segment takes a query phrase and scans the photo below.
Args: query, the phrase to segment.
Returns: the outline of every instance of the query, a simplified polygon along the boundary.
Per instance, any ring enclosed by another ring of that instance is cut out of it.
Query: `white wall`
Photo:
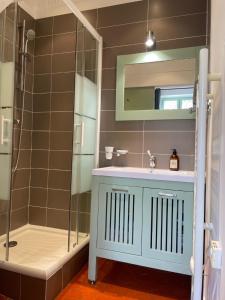
[[[211,143],[212,141],[211,150],[211,191],[208,198],[207,209],[207,213],[210,217],[209,221],[213,222],[214,229],[212,233],[212,239],[219,240],[221,241],[223,249],[225,250],[225,0],[212,0],[211,9],[211,28],[210,71],[223,74],[221,82],[214,82],[211,86],[211,91],[215,96],[213,103],[213,110],[211,116],[212,134]],[[208,286],[205,295],[205,299],[210,300],[221,300],[225,299],[225,259],[224,257],[222,271],[212,270],[209,266],[207,271],[208,275]]]

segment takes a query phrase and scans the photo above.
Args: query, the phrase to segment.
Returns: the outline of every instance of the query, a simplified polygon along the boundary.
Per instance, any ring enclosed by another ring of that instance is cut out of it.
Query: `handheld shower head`
[[[28,41],[33,41],[35,38],[36,34],[34,30],[33,29],[29,29],[28,31],[27,29],[26,37]]]

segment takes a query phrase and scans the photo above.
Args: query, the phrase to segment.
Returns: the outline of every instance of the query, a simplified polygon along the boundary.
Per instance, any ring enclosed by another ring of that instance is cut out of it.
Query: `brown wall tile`
[[[148,149],[151,149],[151,152],[157,154],[167,154],[171,153],[171,149],[177,149],[179,156],[179,152],[181,154],[185,154],[189,155],[194,154],[195,144],[194,146],[195,138],[195,133],[193,132],[174,132],[170,131],[172,132],[145,132],[144,135],[144,153],[146,153]]]
[[[180,15],[196,13],[201,12],[205,12],[206,10],[206,2],[205,0],[201,0],[195,1],[196,0],[183,1],[182,3],[178,0],[166,0],[168,1],[160,0],[152,0],[150,1],[149,2],[149,18],[159,18],[175,16]]]
[[[22,208],[11,212],[11,225],[10,229],[13,230],[14,230],[27,224],[28,222],[28,206]]]
[[[143,129],[143,121],[115,121],[115,111],[102,111],[101,116],[101,130],[104,131],[142,131]]]
[[[101,110],[115,110],[116,100],[116,91],[114,90],[102,90],[101,99]]]
[[[53,18],[42,18],[44,19],[40,19],[36,21],[36,33],[37,37],[44,36],[48,36],[52,34],[53,28]]]
[[[143,42],[146,38],[146,22],[141,22],[137,23],[133,23],[120,26],[108,27],[98,29],[100,34],[103,38],[104,44],[104,47],[109,47],[125,45],[143,43]]]
[[[47,281],[47,287],[46,300],[52,300],[56,299],[56,297],[61,290],[62,288],[62,281],[63,283],[62,274],[62,269],[55,274]]]
[[[70,190],[71,182],[71,172],[69,171],[64,171],[50,170],[49,172],[48,187],[51,189],[55,189]]]
[[[36,300],[45,299],[46,285],[46,284],[45,280],[31,277],[29,276],[21,275],[21,299],[26,300],[31,300],[29,299]]]
[[[50,92],[51,88],[51,76],[48,74],[44,74],[46,75],[35,75],[34,78],[34,92],[37,93],[46,93]]]
[[[30,224],[35,225],[42,226],[46,226],[46,208],[42,208],[38,207],[29,206],[29,220]]]
[[[51,55],[44,55],[42,56],[36,56],[34,59],[34,73],[37,74],[51,73]]]
[[[51,130],[58,131],[73,131],[73,113],[71,112],[52,112],[51,115]]]
[[[0,293],[5,295],[15,300],[19,300],[20,288],[20,274],[5,270],[1,269],[0,270],[0,279],[1,277],[0,284]],[[12,287],[13,285],[13,289]]]
[[[47,189],[45,188],[37,188],[31,187],[30,190],[30,205],[33,206],[46,207],[47,203]]]
[[[61,229],[68,230],[69,222],[69,211],[56,209],[47,209],[47,226],[55,228],[59,228]]]
[[[32,162],[31,167],[34,168],[39,168],[48,169],[48,159],[49,155],[48,150],[33,150],[32,153]]]
[[[103,68],[116,68],[117,60],[117,56],[120,55],[125,55],[130,54],[141,53],[146,51],[146,47],[145,46],[144,41],[140,44],[131,45],[115,47],[104,48],[103,53]]]
[[[201,14],[196,14],[184,16],[172,17],[174,18],[154,19],[149,21],[149,27],[155,34],[156,38],[158,41],[163,40],[176,39],[180,38],[196,36],[205,35],[206,31],[206,14],[204,13],[199,13]]]
[[[50,135],[50,149],[55,150],[70,150],[72,149],[73,139],[73,135],[72,131],[70,132],[51,132]]]
[[[52,50],[52,38],[51,36],[47,36],[47,37],[36,38],[35,41],[35,55],[42,55],[51,54]]]
[[[53,149],[50,153],[49,164],[49,169],[69,170],[71,170],[72,166],[72,150],[70,151],[53,151]]]
[[[49,130],[50,123],[49,125],[50,119],[50,113],[34,113],[33,116],[33,130],[39,130],[37,131],[44,130]]]
[[[103,69],[102,74],[103,78],[102,79],[102,89],[115,89],[116,87],[116,69]]]
[[[43,149],[47,150],[49,147],[49,132],[33,131],[32,134],[32,147],[34,150],[37,149]]]
[[[76,43],[75,44],[76,38],[76,37],[75,33],[69,33],[65,34],[55,35],[53,37],[53,53],[60,53],[69,52],[73,52],[75,51],[75,47]]]
[[[47,170],[36,169],[32,169],[31,180],[31,186],[34,187],[45,187],[43,188],[47,187],[47,174],[48,174]]]
[[[53,55],[52,60],[52,71],[53,73],[62,72],[73,72],[75,71],[75,67],[76,57],[75,52],[71,52],[73,53],[69,53],[57,54]]]
[[[30,174],[30,170],[26,169],[23,169],[15,171],[13,178],[13,189],[17,189],[27,187],[29,186]]]
[[[49,93],[45,93],[47,94],[34,94],[33,97],[33,112],[45,112],[50,111],[50,104],[51,94]]]
[[[53,74],[52,79],[52,91],[55,92],[69,92],[69,91],[73,92],[75,88],[75,73],[73,72],[69,72],[71,73],[67,73]]]
[[[106,27],[114,25],[118,25],[123,24],[144,21],[147,19],[147,15],[148,1],[146,0],[142,0],[144,1],[133,2],[135,3],[129,3],[121,5],[117,5],[109,7],[101,8],[98,11],[98,28],[102,27]]]
[[[70,201],[71,193],[70,191],[57,190],[49,189],[48,192],[48,207],[51,208],[67,210],[69,210],[70,205]]]
[[[129,151],[129,152],[138,153],[142,153],[142,150],[143,136],[142,132],[102,132],[101,134],[100,149],[102,151],[104,151],[104,147],[107,146],[113,146],[118,149],[125,149]]]
[[[64,14],[66,15],[61,15],[54,17],[54,23],[53,30],[53,34],[57,34],[69,32],[73,32],[76,31],[76,27],[77,19],[74,15],[75,14]]]
[[[73,112],[74,108],[74,96],[75,98],[74,92],[67,92],[63,93],[53,93],[51,99],[51,111],[69,111]]]

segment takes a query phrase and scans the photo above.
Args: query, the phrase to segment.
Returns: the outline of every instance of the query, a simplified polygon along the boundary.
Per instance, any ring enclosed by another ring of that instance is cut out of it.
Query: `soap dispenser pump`
[[[170,157],[170,162],[169,166],[170,170],[174,171],[178,171],[179,169],[179,158],[177,154],[177,150],[176,149],[172,149],[173,151],[172,155]]]

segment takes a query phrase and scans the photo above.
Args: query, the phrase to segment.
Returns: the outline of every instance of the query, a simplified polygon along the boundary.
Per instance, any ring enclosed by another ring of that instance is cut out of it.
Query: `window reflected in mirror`
[[[175,60],[155,62],[148,63],[130,64],[125,66],[125,77],[124,100],[124,110],[128,111],[131,110],[172,110],[189,109],[193,107],[193,100],[195,76],[196,70],[195,59],[184,59],[180,60]]]

